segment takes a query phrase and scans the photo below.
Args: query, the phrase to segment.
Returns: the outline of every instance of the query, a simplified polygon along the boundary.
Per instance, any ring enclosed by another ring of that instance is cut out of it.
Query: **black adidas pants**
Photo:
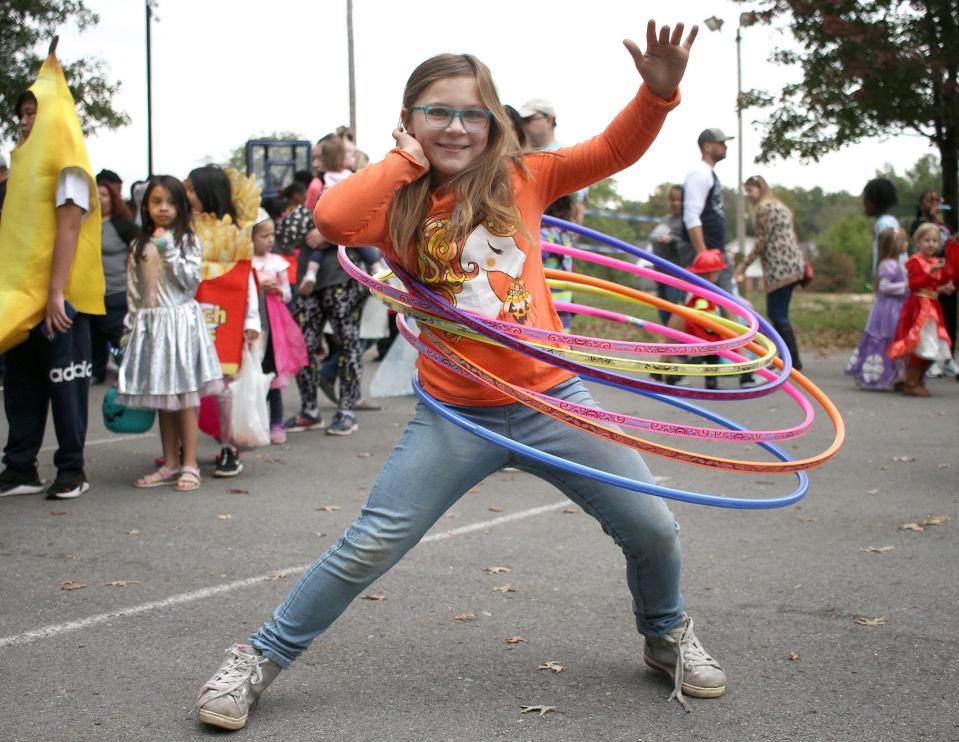
[[[34,467],[43,441],[48,409],[52,408],[52,416],[59,446],[54,456],[54,463],[58,471],[80,469],[84,467],[84,449],[88,417],[88,398],[90,378],[92,374],[90,325],[88,315],[79,314],[74,317],[72,326],[67,333],[54,333],[53,340],[48,340],[40,331],[41,325],[31,330],[26,341],[4,354],[4,407],[9,428],[8,439],[3,455],[3,464],[11,468],[26,469]]]

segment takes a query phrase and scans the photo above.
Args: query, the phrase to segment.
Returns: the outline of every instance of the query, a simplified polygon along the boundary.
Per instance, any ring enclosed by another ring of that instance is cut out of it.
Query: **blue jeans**
[[[766,294],[767,313],[768,319],[777,329],[781,326],[790,326],[789,313],[789,309],[793,292],[797,284],[793,283],[779,288]]]
[[[658,636],[682,622],[683,602],[679,591],[681,556],[677,524],[663,499],[626,490],[564,472],[510,452],[455,426],[421,404],[384,466],[358,519],[346,531],[340,539],[302,575],[283,603],[249,640],[272,661],[287,668],[367,587],[394,565],[467,490],[506,465],[514,466],[549,481],[595,519],[623,551],[627,564],[627,579],[639,632]],[[527,445],[579,463],[643,481],[653,481],[640,454],[576,429],[518,403],[499,406],[454,408],[477,423]],[[592,397],[577,377],[556,386],[551,395],[582,404],[593,405]]]

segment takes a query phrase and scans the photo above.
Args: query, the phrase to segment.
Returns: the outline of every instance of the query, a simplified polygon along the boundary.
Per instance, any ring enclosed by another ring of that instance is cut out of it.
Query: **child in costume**
[[[877,239],[877,255],[878,263],[876,280],[878,294],[869,315],[863,336],[857,348],[852,354],[845,370],[846,374],[852,376],[857,388],[872,390],[901,390],[904,380],[903,361],[888,357],[887,351],[895,336],[908,288],[900,257],[908,249],[908,237],[901,228],[887,228],[880,232]]]
[[[254,256],[252,260],[260,290],[261,325],[264,331],[260,345],[263,354],[262,371],[274,374],[267,397],[270,418],[271,442],[279,445],[286,441],[286,434],[283,425],[283,405],[281,391],[300,368],[307,364],[306,349],[303,337],[287,306],[292,296],[288,275],[289,264],[279,255],[272,252],[275,241],[275,224],[261,208],[252,232]]]
[[[421,63],[407,83],[395,147],[381,162],[373,164],[326,192],[314,212],[319,231],[341,245],[374,245],[457,308],[524,322],[552,331],[562,331],[543,273],[538,233],[544,207],[562,194],[576,191],[629,166],[645,152],[678,99],[678,87],[697,28],[681,45],[683,26],[659,31],[649,22],[645,55],[631,40],[624,43],[645,82],[601,136],[556,152],[521,153],[488,69],[472,55],[443,54]],[[646,638],[645,663],[675,679],[674,696],[721,696],[726,686],[726,674],[697,641],[680,595],[680,551],[676,522],[663,500],[558,471],[493,444],[453,424],[421,403],[374,485],[368,503],[347,534],[302,576],[285,601],[246,643],[233,644],[220,668],[202,688],[197,703],[200,721],[233,730],[245,725],[250,707],[281,670],[291,664],[376,579],[397,562],[470,487],[510,464],[550,480],[613,533],[625,554],[637,628]],[[419,355],[419,380],[429,393],[478,424],[558,456],[638,480],[653,481],[638,451],[620,448],[513,401],[497,389],[476,384]],[[588,406],[595,403],[578,376],[510,349],[460,337],[456,351],[514,384]]]
[[[245,193],[242,211],[235,202],[229,172],[216,166],[210,165],[191,170],[185,186],[204,254],[204,272],[212,271],[221,260],[215,253],[218,233],[235,241],[236,247],[230,258],[233,262],[252,258],[251,228],[259,206],[259,194]],[[230,414],[231,394],[228,385],[240,367],[237,362],[229,363],[224,357],[225,348],[217,347],[224,373],[224,388],[217,398],[219,421],[218,441],[221,445],[214,472],[215,477],[234,477],[243,471],[238,449],[230,434]],[[251,347],[261,335],[261,326],[258,296],[254,274],[251,269],[244,287],[237,288],[236,292],[245,292],[245,297],[237,296],[243,311],[243,341]],[[227,349],[239,356],[240,347]]]
[[[949,336],[945,328],[944,318],[938,296],[955,292],[955,285],[944,269],[945,260],[934,258],[940,247],[941,235],[936,225],[927,222],[919,227],[913,237],[918,250],[906,263],[910,293],[903,306],[895,337],[888,349],[887,356],[893,359],[903,359],[906,364],[906,377],[903,391],[904,395],[926,397],[930,394],[924,383],[925,370],[935,361],[943,361],[951,356]]]
[[[726,266],[724,257],[719,249],[708,249],[696,255],[693,263],[687,268],[690,272],[698,274],[711,283],[716,283],[720,273]],[[719,335],[705,327],[676,313],[672,313],[669,318],[668,327],[693,335],[706,342],[714,342],[722,339]],[[718,305],[708,299],[691,292],[686,295],[685,306],[709,314],[716,314]],[[718,389],[718,380],[715,375],[705,376],[705,388],[710,389]],[[695,356],[703,363],[719,363],[719,356],[714,354],[703,356]],[[666,375],[664,379],[667,383],[676,384],[682,383],[683,377],[675,375]],[[661,360],[668,363],[672,356],[663,356]],[[654,378],[664,378],[657,374],[653,374]]]
[[[53,458],[57,471],[56,480],[46,489],[48,499],[69,499],[81,496],[90,486],[84,470],[84,452],[88,415],[89,380],[92,374],[90,315],[104,315],[104,279],[101,261],[101,220],[96,188],[73,99],[55,54],[56,37],[33,85],[18,97],[14,107],[20,122],[20,141],[12,152],[0,237],[0,354],[4,354],[4,408],[9,426],[0,479],[0,496],[41,493],[45,488],[39,477],[37,457],[41,449],[49,408],[53,416],[58,448]]]
[[[197,460],[197,409],[203,396],[220,393],[223,387],[223,375],[201,308],[194,298],[201,274],[201,248],[191,227],[191,212],[183,184],[171,176],[154,176],[149,182],[141,207],[141,228],[129,260],[125,349],[118,376],[117,401],[127,407],[157,409],[164,460],[159,469],[138,479],[133,485],[139,489],[175,484],[177,490],[198,490],[201,481]]]

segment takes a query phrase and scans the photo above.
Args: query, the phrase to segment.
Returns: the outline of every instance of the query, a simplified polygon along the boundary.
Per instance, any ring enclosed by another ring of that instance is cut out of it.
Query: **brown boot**
[[[929,397],[930,393],[923,383],[923,376],[930,363],[922,359],[911,359],[907,364],[905,372],[906,376],[903,392],[904,396]]]

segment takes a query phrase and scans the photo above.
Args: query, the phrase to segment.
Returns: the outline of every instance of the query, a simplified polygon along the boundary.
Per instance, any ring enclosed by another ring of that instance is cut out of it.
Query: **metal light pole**
[[[736,35],[737,87],[736,109],[738,129],[737,133],[738,143],[738,166],[736,196],[736,222],[737,248],[740,256],[745,255],[745,211],[743,181],[743,153],[744,149],[742,113],[742,75],[741,52],[741,31],[743,27],[753,25],[757,19],[756,14],[751,12],[745,12],[740,14]],[[724,22],[715,15],[703,21],[710,31],[720,31]]]
[[[152,177],[153,173],[153,148],[152,125],[152,85],[151,62],[151,34],[152,4],[153,0],[146,0],[145,6],[146,12],[146,79],[147,101],[147,139],[148,177]]]
[[[353,5],[352,0],[347,0],[347,25],[348,47],[349,102],[350,116],[350,127],[353,132],[354,142],[358,142],[356,115],[355,83],[354,60],[353,27]]]
[[[740,256],[745,256],[745,217],[743,159],[744,144],[743,135],[742,94],[741,32],[743,27],[753,25],[756,21],[756,14],[748,11],[740,14],[736,35],[737,77],[737,99],[736,103],[738,126],[738,180],[736,194],[736,228],[738,252]]]

